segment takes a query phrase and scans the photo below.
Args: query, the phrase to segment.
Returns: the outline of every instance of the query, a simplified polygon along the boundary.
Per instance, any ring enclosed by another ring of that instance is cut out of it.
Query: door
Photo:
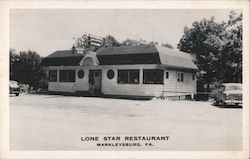
[[[89,70],[89,90],[92,94],[93,95],[101,95],[101,70]]]

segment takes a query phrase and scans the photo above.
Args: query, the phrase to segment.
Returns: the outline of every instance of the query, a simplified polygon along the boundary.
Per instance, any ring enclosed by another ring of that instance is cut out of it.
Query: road
[[[149,100],[145,101],[141,100],[112,99],[108,98],[86,97],[63,96],[57,95],[39,95],[25,94],[17,97],[13,96],[10,97],[10,150],[91,150],[102,149],[95,146],[95,142],[85,142],[81,141],[81,137],[96,136],[94,137],[113,136],[170,136],[168,141],[155,142],[153,147],[149,147],[122,148],[131,150],[135,149],[160,150],[203,151],[224,150],[222,151],[242,150],[242,109],[236,108],[219,108],[214,106],[209,102],[187,101]],[[121,149],[120,147],[105,147],[104,149],[112,150]]]

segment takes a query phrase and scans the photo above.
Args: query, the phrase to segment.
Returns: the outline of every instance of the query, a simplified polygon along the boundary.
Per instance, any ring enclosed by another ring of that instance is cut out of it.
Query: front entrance
[[[99,70],[89,70],[89,92],[93,95],[97,95],[97,96],[101,95],[101,72],[103,71]]]

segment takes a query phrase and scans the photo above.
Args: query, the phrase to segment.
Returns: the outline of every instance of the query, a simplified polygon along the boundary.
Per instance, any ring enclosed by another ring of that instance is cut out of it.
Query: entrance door
[[[92,94],[93,95],[101,95],[101,70],[89,70],[89,90]]]

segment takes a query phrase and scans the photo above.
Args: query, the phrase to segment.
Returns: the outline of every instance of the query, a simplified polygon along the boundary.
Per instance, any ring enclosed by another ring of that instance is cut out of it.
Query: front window
[[[178,72],[177,75],[177,81],[179,82],[183,82],[184,80],[184,74],[180,72]]]
[[[57,70],[49,70],[49,82],[57,82]]]
[[[194,74],[192,74],[192,79],[195,80],[196,75]]]
[[[163,70],[159,70],[150,69],[146,70],[143,70],[143,84],[163,84]]]
[[[118,80],[117,82],[121,84],[139,84],[139,70],[118,70]]]
[[[60,70],[59,75],[59,81],[62,82],[75,82],[75,70]]]
[[[170,78],[169,77],[169,72],[166,72],[166,79]]]

